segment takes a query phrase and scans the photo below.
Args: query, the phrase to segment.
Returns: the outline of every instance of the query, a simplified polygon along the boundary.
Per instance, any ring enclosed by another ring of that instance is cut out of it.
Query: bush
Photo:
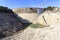
[[[50,6],[46,8],[44,8],[44,11],[49,10],[49,11],[53,11],[54,9],[54,7]]]
[[[13,12],[10,8],[6,7],[0,6],[0,12],[9,12],[9,13]]]

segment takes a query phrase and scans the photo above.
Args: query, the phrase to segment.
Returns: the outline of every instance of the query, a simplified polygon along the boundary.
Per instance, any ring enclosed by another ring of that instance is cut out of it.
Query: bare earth
[[[23,32],[13,36],[4,38],[0,40],[60,40],[60,26],[58,25],[53,26],[55,25],[52,26],[43,28],[35,28],[29,27],[23,31]]]

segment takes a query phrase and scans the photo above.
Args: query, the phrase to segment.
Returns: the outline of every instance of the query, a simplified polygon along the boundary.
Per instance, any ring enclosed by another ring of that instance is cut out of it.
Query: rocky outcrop
[[[44,13],[40,15],[39,15],[38,19],[38,23],[46,25],[59,25],[60,23],[60,13],[56,12],[57,13],[50,12],[46,12]]]
[[[43,25],[59,25],[60,24],[60,18],[59,17],[60,17],[60,13],[59,12],[55,12],[55,13],[54,12],[45,12],[41,14],[37,14],[37,13],[20,13],[20,14],[19,13],[16,13],[18,16],[21,17],[22,19],[20,19],[23,23],[33,23],[33,24],[37,24],[38,23],[38,24],[43,24]],[[18,18],[19,19],[19,18]],[[23,20],[22,20],[23,19]]]

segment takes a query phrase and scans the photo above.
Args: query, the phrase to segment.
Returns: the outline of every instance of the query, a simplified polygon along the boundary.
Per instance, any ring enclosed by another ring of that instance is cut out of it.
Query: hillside
[[[11,15],[13,14],[4,13],[0,13],[0,38],[3,37],[10,36],[17,32],[21,30],[22,25],[21,22],[20,22],[15,18]]]
[[[30,13],[31,11],[29,11],[30,9],[28,9],[26,11],[23,11],[23,10],[25,10],[24,8],[23,9],[19,9],[17,10],[18,12],[17,13],[15,12],[15,13],[12,13],[10,12],[9,14],[8,12],[5,11],[5,12],[4,11],[0,13],[0,38],[2,38],[2,39],[0,39],[0,40],[60,40],[60,11],[59,8],[54,8],[54,9],[52,8],[52,9],[50,9],[51,7],[46,8],[45,11],[42,13],[41,14],[37,14],[37,13]],[[32,12],[36,12],[36,11],[33,11],[34,9],[31,9],[32,10]],[[26,23],[26,22],[29,22],[29,23]],[[24,29],[24,30],[21,30],[21,29]],[[2,38],[2,37],[5,37],[5,38]],[[22,10],[22,12],[20,10]],[[15,10],[15,9],[14,9]],[[53,9],[53,10],[52,10]],[[28,12],[27,12],[28,11]],[[15,13],[16,13],[16,14]],[[21,30],[21,31],[20,31]]]
[[[41,28],[41,27],[40,27],[41,25],[39,26],[39,29],[38,26],[34,25],[34,27],[30,26],[27,27],[24,31],[20,33],[20,32],[17,34],[15,35],[7,37],[0,40],[60,40],[60,18],[59,17],[60,17],[60,14],[57,13],[52,13],[51,12],[48,14],[48,12],[47,13],[43,13],[43,14],[39,15],[38,19],[39,21],[38,22],[40,22],[42,25],[45,21],[46,20],[47,23],[47,25],[49,25],[49,26],[45,26]],[[43,16],[45,17],[43,18]],[[36,26],[36,28],[34,28]],[[44,19],[46,19],[44,20]],[[41,18],[42,17],[42,18]],[[44,20],[44,21],[43,20]]]
[[[35,13],[42,12],[42,8],[36,8],[30,7],[32,8],[28,7],[26,8],[17,8],[11,9],[14,11],[12,12],[19,13]]]

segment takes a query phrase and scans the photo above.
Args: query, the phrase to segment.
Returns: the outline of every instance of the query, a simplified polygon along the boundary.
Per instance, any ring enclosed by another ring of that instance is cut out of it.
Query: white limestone
[[[44,24],[45,22],[45,25],[59,25],[60,23],[60,13],[51,13],[53,12],[47,13],[48,12],[41,14],[38,18],[38,23],[40,24]],[[44,19],[43,17],[44,15]]]

